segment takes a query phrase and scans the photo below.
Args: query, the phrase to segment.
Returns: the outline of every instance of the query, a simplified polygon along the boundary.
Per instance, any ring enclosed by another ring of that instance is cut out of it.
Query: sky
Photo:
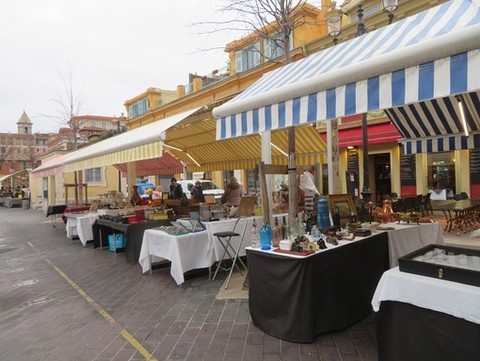
[[[205,28],[192,24],[214,20],[218,17],[214,0],[66,0],[0,0],[3,6],[0,12],[0,47],[2,54],[0,62],[0,132],[16,132],[18,122],[24,110],[33,122],[33,132],[56,132],[65,123],[56,100],[65,99],[68,89],[72,89],[77,99],[81,99],[80,114],[112,116],[125,112],[123,103],[151,87],[173,90],[179,85],[188,83],[188,73],[204,75],[227,65],[228,56],[221,47],[240,36],[226,31],[216,34],[205,34]],[[221,49],[203,52],[198,49],[211,49],[217,47]],[[64,87],[64,83],[70,84],[70,76],[73,86]]]
[[[12,1],[0,0],[0,48],[2,52],[0,63],[0,133],[17,132],[17,123],[24,110],[33,124],[33,132],[57,132],[66,122],[58,103],[66,105],[71,103],[65,98],[72,89],[75,99],[82,101],[77,113],[83,115],[118,116],[125,111],[123,101],[133,98],[150,87],[173,90],[179,85],[187,85],[189,73],[208,74],[227,65],[228,57],[223,49],[228,42],[240,38],[243,34],[233,31],[211,32],[211,22],[224,20],[225,14],[217,10],[225,4],[220,0],[20,0]],[[202,22],[210,23],[210,27],[198,26]],[[321,1],[309,1],[318,7]]]

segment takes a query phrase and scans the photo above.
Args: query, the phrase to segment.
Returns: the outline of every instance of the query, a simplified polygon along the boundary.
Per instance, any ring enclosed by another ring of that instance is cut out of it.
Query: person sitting
[[[241,186],[238,182],[236,178],[237,177],[231,177],[228,184],[227,185],[225,191],[221,197],[220,199],[220,203],[234,206],[238,206],[240,202],[240,200],[243,194],[243,191]]]
[[[172,199],[181,199],[183,194],[183,190],[181,185],[177,183],[177,182],[176,178],[172,177],[171,180],[169,195],[169,198]]]
[[[196,181],[195,185],[192,189],[191,194],[191,199],[198,203],[202,203],[205,202],[205,199],[200,181]]]

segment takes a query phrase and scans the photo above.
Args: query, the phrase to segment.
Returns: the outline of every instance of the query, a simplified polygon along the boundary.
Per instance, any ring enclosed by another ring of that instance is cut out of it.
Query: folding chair
[[[235,266],[242,276],[243,274],[241,268],[237,265],[237,259],[246,271],[249,270],[241,258],[239,258],[239,253],[243,243],[246,232],[247,224],[247,218],[243,216],[236,220],[232,231],[217,232],[212,235],[218,239],[224,250],[221,258],[218,263],[212,279],[214,281],[219,270],[221,269],[229,273],[225,285],[225,289],[227,289]],[[228,267],[224,265],[224,260],[226,253],[233,263]],[[233,237],[241,237],[236,248],[234,248],[231,242]]]

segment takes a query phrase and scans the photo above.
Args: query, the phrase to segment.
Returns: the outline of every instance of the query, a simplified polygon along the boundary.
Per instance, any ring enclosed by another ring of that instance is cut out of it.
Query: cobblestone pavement
[[[169,268],[155,270],[152,276],[142,274],[140,266],[127,263],[124,254],[115,255],[105,250],[94,250],[90,243],[84,248],[78,240],[69,240],[60,220],[57,230],[53,229],[49,219],[40,211],[0,207],[0,361],[59,360],[71,361],[102,360],[202,360],[211,361],[222,360],[235,361],[312,360],[377,361],[375,330],[372,316],[345,330],[319,336],[312,344],[296,344],[271,337],[258,330],[251,322],[247,300],[217,300],[216,296],[224,278],[224,274],[214,282],[209,281],[207,271],[196,272],[189,276],[182,287],[176,285],[169,273]]]

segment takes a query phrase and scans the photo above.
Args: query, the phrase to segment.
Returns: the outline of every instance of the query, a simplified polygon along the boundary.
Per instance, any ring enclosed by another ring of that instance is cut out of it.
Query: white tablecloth
[[[389,257],[390,269],[398,265],[398,258],[410,253],[430,244],[444,244],[444,239],[441,226],[439,223],[423,223],[419,225],[415,224],[403,224],[389,223],[384,226],[391,226],[395,227],[395,231],[389,231]]]
[[[444,313],[476,323],[480,325],[480,287],[472,286],[413,274],[400,271],[398,266],[384,273],[378,285],[372,300],[372,304],[374,311],[378,312],[381,306],[381,301],[394,301],[408,303],[423,308]]]
[[[147,229],[144,233],[139,259],[139,263],[144,273],[151,270],[151,264],[165,259],[171,261],[171,266],[170,273],[178,285],[182,284],[185,280],[184,273],[190,270],[210,267],[214,262],[213,252],[209,240],[207,231],[198,232],[181,235],[171,235],[163,231],[155,229]]]
[[[66,213],[67,219],[66,229],[68,238],[72,238],[77,236],[80,240],[83,246],[86,246],[87,242],[93,240],[93,236],[92,227],[93,224],[99,216],[99,212],[89,212],[87,213]]]
[[[236,221],[234,217],[233,219],[229,219],[220,221],[208,222],[205,223],[209,239],[211,243],[210,246],[213,250],[215,261],[220,261],[224,250],[218,239],[212,234],[219,232],[232,231]],[[251,231],[253,223],[253,219],[255,219],[257,224],[257,232],[260,232],[260,230],[263,225],[263,217],[248,217],[245,234],[242,245],[239,252],[239,256],[245,256],[246,254],[245,248],[251,245]],[[241,236],[237,237],[232,237],[231,244],[236,250],[241,239]],[[237,226],[238,233],[242,234],[244,223],[239,223]],[[244,222],[244,220],[240,220],[239,222]],[[228,258],[227,254],[224,258]]]
[[[192,269],[210,267],[216,262],[220,261],[224,250],[218,239],[212,235],[217,232],[232,231],[236,220],[236,218],[212,222],[205,222],[206,227],[205,231],[186,234],[184,235],[171,235],[163,231],[156,229],[145,230],[140,253],[139,262],[144,273],[151,269],[151,264],[165,259],[171,261],[171,275],[179,285],[184,282],[184,273]],[[262,217],[249,217],[247,223],[245,237],[239,252],[240,257],[246,255],[245,248],[251,244],[250,234],[254,218],[257,223],[257,228],[259,232],[263,224]],[[240,237],[232,237],[231,245],[236,249],[240,241]],[[240,234],[243,230],[243,224],[238,224],[242,226],[237,228]],[[228,258],[227,254],[224,258]]]

